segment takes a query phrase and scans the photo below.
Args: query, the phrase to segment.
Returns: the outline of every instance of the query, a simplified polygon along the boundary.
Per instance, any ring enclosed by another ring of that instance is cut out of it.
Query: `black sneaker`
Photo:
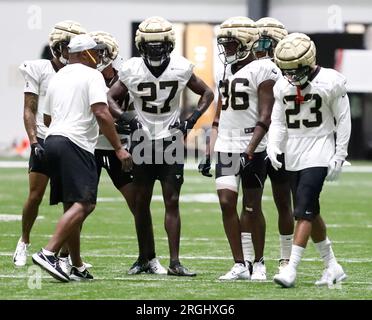
[[[74,281],[78,281],[93,280],[93,277],[86,268],[81,272],[76,268],[77,267],[72,266],[70,275],[70,279]]]
[[[147,262],[141,263],[137,260],[135,262],[129,270],[128,273],[130,275],[134,275],[139,274],[144,272],[148,272],[150,268],[150,266],[148,260]]]
[[[190,272],[187,268],[180,264],[177,264],[173,266],[169,266],[168,271],[168,275],[179,276],[187,276],[191,277],[196,276],[196,273],[192,272]]]
[[[32,255],[32,261],[46,271],[54,278],[62,282],[69,282],[70,278],[69,277],[61,268],[59,263],[59,259],[55,255],[51,255],[51,256],[43,254],[42,250],[39,251],[39,252]]]

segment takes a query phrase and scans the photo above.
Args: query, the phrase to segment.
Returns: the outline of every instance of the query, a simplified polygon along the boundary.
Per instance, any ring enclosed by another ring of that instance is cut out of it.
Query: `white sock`
[[[292,246],[293,234],[289,234],[291,235],[279,235],[280,243],[280,259],[288,259],[290,258]]]
[[[337,262],[335,257],[331,246],[331,242],[328,237],[326,239],[320,242],[314,244],[320,255],[323,260],[324,264],[326,268],[331,264],[336,264]]]
[[[243,252],[244,260],[252,263],[255,257],[253,244],[251,234],[252,233],[242,232],[241,235],[242,248]]]
[[[292,266],[296,270],[298,265],[301,260],[305,248],[298,246],[293,244],[292,246],[290,258],[288,266]]]
[[[42,249],[43,254],[48,256],[55,255],[55,252],[52,252],[47,250],[43,248]]]
[[[79,272],[83,272],[86,268],[85,268],[84,264],[80,267],[76,267]]]

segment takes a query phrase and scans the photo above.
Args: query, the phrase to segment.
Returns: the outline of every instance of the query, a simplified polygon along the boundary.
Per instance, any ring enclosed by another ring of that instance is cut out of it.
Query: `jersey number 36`
[[[248,87],[249,83],[248,79],[244,78],[235,78],[231,83],[231,99],[229,99],[229,84],[229,80],[220,81],[219,85],[220,91],[224,99],[225,103],[222,104],[222,110],[226,110],[229,106],[229,100],[231,101],[231,108],[234,110],[244,110],[248,109],[249,105],[249,96],[247,92],[241,92],[237,91],[237,85],[239,84],[244,87]],[[240,98],[240,103],[237,102],[237,98]]]

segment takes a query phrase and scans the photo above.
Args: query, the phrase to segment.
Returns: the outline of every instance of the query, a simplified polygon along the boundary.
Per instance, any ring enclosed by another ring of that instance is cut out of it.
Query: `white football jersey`
[[[258,98],[257,93],[258,88],[261,83],[267,80],[272,80],[276,81],[280,76],[280,71],[270,59],[254,60],[242,68],[233,75],[231,71],[231,65],[227,65],[225,79],[223,82],[223,71],[217,75],[216,80],[222,100],[222,107],[219,120],[218,135],[215,145],[215,151],[220,152],[225,152],[240,153],[245,151],[253,135],[254,129],[259,118]],[[266,134],[257,147],[255,152],[260,152],[266,149],[267,138]]]
[[[332,69],[318,67],[307,86],[301,90],[301,101],[296,101],[297,93],[297,88],[289,83],[285,78],[280,79],[274,87],[275,102],[272,114],[272,121],[269,132],[269,143],[277,143],[287,136],[287,141],[281,149],[285,154],[286,169],[290,171],[296,171],[311,167],[327,167],[330,160],[336,154],[341,159],[345,159],[347,155],[347,147],[351,131],[350,106],[345,86],[346,80],[344,76]],[[335,143],[335,133],[337,133],[337,143]]]
[[[149,70],[142,58],[132,58],[126,61],[119,73],[119,79],[128,89],[133,99],[134,107],[140,121],[152,140],[165,138],[171,136],[169,126],[179,121],[180,109],[180,98],[182,93],[193,73],[193,64],[182,56],[172,55],[169,64],[162,74],[157,79]]]
[[[56,73],[50,60],[42,59],[37,60],[26,61],[19,66],[19,69],[25,80],[24,93],[32,93],[38,95],[38,109],[36,115],[36,119],[37,137],[38,137],[44,140],[47,128],[44,124],[43,117],[45,101],[45,98],[48,86],[51,79]]]

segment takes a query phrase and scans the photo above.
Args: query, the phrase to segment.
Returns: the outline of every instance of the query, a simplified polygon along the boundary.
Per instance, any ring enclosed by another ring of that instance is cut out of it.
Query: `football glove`
[[[326,178],[327,181],[336,181],[338,178],[342,170],[342,165],[343,167],[344,160],[341,159],[336,157],[333,157],[330,161],[328,165],[328,172]]]
[[[273,168],[276,170],[280,169],[282,166],[282,164],[277,158],[278,155],[282,154],[281,150],[278,147],[274,145],[268,144],[267,147],[267,156],[270,160]]]
[[[191,130],[194,126],[202,114],[199,110],[195,110],[191,116],[186,120],[174,123],[174,124],[169,126],[169,129],[176,129],[180,130],[185,137],[187,136],[189,130]]]
[[[142,129],[143,126],[142,125],[137,116],[132,118],[128,123],[127,116],[123,111],[118,120],[116,122],[116,128],[123,131],[123,134],[125,134],[124,132],[129,129],[131,133],[135,132],[137,130]],[[119,132],[117,133],[122,133],[120,132]]]
[[[122,134],[129,135],[131,134],[131,130],[129,124],[125,124],[122,122],[116,122],[115,125],[116,130],[118,134]]]
[[[236,175],[242,175],[245,169],[251,165],[253,158],[253,156],[248,154],[245,152],[244,152],[240,154],[239,168],[237,171]]]
[[[31,144],[31,154],[35,155],[40,161],[44,160],[45,155],[45,151],[43,147],[38,143],[35,143]]]
[[[204,176],[208,177],[212,177],[212,174],[210,173],[211,167],[210,155],[206,155],[204,159],[199,163],[198,167],[198,171]]]

